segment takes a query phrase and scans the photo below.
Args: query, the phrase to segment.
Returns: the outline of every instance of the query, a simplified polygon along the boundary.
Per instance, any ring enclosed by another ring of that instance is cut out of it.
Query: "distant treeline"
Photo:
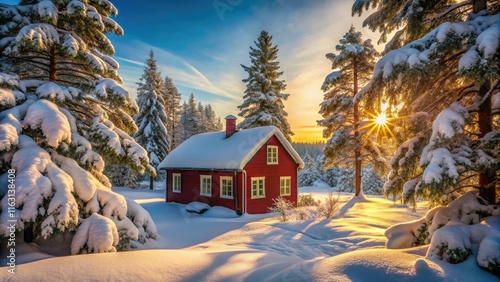
[[[296,152],[304,159],[304,158],[307,152],[308,153],[314,158],[318,158],[317,157],[323,154],[323,149],[325,145],[325,143],[321,141],[317,141],[319,142],[296,142],[292,143],[292,145]]]

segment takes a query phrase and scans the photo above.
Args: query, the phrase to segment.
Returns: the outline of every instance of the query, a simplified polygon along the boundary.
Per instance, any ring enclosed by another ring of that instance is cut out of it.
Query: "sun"
[[[385,113],[380,113],[375,119],[374,123],[380,126],[383,126],[387,124],[387,117]]]

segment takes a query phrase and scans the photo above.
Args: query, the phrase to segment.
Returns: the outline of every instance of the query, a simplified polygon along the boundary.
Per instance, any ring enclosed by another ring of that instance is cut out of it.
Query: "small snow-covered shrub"
[[[340,194],[339,194],[335,197],[332,192],[330,192],[324,202],[320,203],[317,208],[318,214],[319,217],[330,218],[339,210],[339,202]]]
[[[431,245],[428,250],[427,255],[436,255],[445,260],[449,262],[454,264],[462,262],[466,260],[468,256],[472,253],[472,243],[470,239],[468,234],[461,228],[463,226],[445,226],[434,233],[432,238]]]
[[[202,214],[211,208],[211,206],[205,203],[199,202],[192,202],[188,204],[187,204],[185,208],[187,212],[193,213]]]
[[[314,199],[312,194],[301,194],[303,195],[299,195],[298,200],[297,206],[299,207],[308,206],[318,206],[320,202]]]
[[[499,232],[494,233],[492,232],[484,238],[481,242],[478,252],[477,261],[478,265],[487,270],[499,276],[500,276],[500,236]],[[496,216],[497,220],[496,226],[500,226],[500,216]]]
[[[71,245],[71,254],[86,253],[91,253],[116,252],[116,247],[119,241],[119,235],[115,223],[110,219],[94,212],[91,216],[84,220],[73,238]]]
[[[295,214],[294,214],[296,219],[299,220],[306,220],[311,219],[311,215],[309,211],[304,207],[297,207],[295,210]]]
[[[293,203],[288,200],[281,197],[280,197],[273,199],[273,206],[268,208],[270,212],[275,212],[279,213],[279,219],[281,222],[285,222],[290,220],[294,212],[294,210]]]

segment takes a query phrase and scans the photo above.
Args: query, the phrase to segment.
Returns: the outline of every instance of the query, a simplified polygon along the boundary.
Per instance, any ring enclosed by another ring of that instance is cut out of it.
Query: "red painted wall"
[[[268,212],[268,207],[271,207],[273,203],[273,198],[278,198],[280,195],[280,177],[291,176],[291,195],[283,197],[293,202],[295,207],[297,202],[297,165],[274,135],[258,152],[245,168],[247,174],[246,187],[247,205],[246,203],[247,213],[251,214],[264,213]],[[251,199],[251,177],[265,177],[265,198],[255,199]],[[278,146],[278,164],[267,164],[267,146],[270,145]]]
[[[187,204],[194,201],[206,203],[212,206],[223,206],[235,210],[235,204],[234,199],[235,195],[233,195],[233,199],[220,198],[220,176],[228,176],[233,178],[233,192],[237,184],[239,199],[238,204],[240,211],[242,206],[241,199],[241,177],[241,173],[237,173],[237,183],[234,176],[234,172],[226,171],[221,172],[217,171],[182,170],[167,170],[166,189],[167,190],[166,201]],[[212,196],[200,196],[200,175],[212,175]],[[172,191],[173,184],[172,183],[172,173],[181,173],[181,193],[177,193]]]

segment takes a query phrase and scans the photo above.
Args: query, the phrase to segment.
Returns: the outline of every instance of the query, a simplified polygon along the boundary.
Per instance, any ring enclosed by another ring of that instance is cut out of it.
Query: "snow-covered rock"
[[[192,202],[188,204],[187,204],[185,208],[188,212],[196,213],[201,214],[211,209],[211,206],[205,203],[199,202]]]

